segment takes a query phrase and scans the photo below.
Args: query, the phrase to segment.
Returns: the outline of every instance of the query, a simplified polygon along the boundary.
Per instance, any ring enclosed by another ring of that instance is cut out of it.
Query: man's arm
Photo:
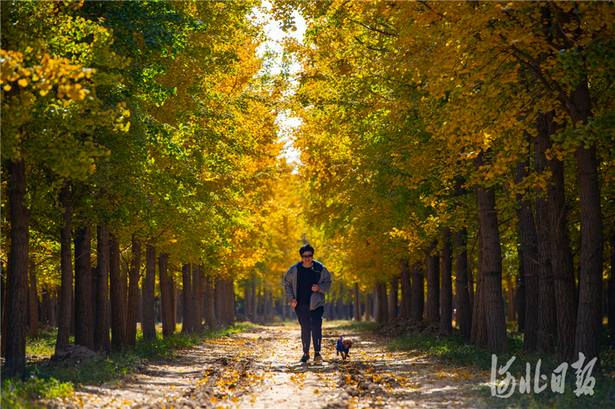
[[[294,299],[296,304],[296,296],[294,293],[291,279],[290,279],[292,267],[292,265],[287,272],[284,277],[284,286],[287,299],[288,302],[292,302]]]
[[[323,266],[323,269],[321,273],[322,275],[322,280],[320,284],[318,284],[319,289],[318,290],[319,292],[324,293],[328,292],[330,288],[332,281],[331,276],[329,272],[326,267]]]

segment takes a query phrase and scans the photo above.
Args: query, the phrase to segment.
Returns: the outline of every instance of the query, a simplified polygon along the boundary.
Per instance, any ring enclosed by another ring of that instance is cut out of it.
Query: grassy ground
[[[82,385],[98,385],[109,382],[118,382],[128,374],[132,373],[135,369],[151,360],[172,360],[176,352],[183,348],[189,348],[201,342],[205,339],[218,337],[226,334],[246,331],[254,326],[249,323],[241,323],[225,329],[204,332],[197,334],[184,335],[178,332],[165,340],[159,332],[157,339],[153,341],[146,341],[142,339],[142,334],[138,332],[136,348],[115,352],[102,356],[99,360],[82,363],[75,365],[50,365],[47,360],[54,352],[56,336],[55,331],[42,331],[39,340],[29,340],[26,347],[27,361],[27,374],[24,380],[7,379],[3,376],[0,408],[30,408],[37,407],[32,403],[38,399],[68,398],[73,395],[75,387]]]

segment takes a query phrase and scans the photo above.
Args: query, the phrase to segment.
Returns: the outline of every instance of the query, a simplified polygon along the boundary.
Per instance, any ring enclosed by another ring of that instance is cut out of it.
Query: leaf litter
[[[411,351],[389,351],[386,347],[386,339],[370,332],[342,333],[325,325],[323,332],[323,363],[315,364],[311,360],[306,364],[301,364],[300,332],[298,327],[256,327],[247,332],[232,334],[205,342],[197,347],[180,351],[180,356],[169,362],[150,363],[122,381],[98,386],[81,387],[75,392],[79,407],[96,408],[300,408],[306,407],[332,409],[385,407],[389,408],[418,407],[440,408],[459,407],[489,407],[484,392],[479,391],[489,380],[489,373],[471,368],[465,369],[442,363]],[[336,339],[350,334],[355,341],[348,360],[343,360],[335,354]],[[48,402],[54,407],[66,406],[59,402]]]

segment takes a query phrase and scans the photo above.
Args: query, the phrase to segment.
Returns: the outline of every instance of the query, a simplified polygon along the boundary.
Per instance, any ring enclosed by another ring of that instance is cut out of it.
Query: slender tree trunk
[[[96,273],[98,277],[96,281],[97,282],[96,297],[96,312],[94,330],[95,351],[110,351],[111,347],[109,332],[110,323],[109,322],[109,312],[108,308],[109,290],[110,256],[109,228],[106,224],[102,223],[97,227],[97,266]]]
[[[183,308],[182,327],[182,333],[189,333],[193,332],[192,326],[194,322],[192,315],[193,311],[192,308],[192,292],[191,279],[192,275],[191,268],[191,264],[185,264],[182,268],[182,280],[183,284],[182,299]]]
[[[232,278],[228,277],[225,279],[226,285],[226,298],[225,296],[226,304],[226,325],[229,326],[233,325],[235,321],[235,301],[234,282]],[[272,305],[272,295],[270,290],[268,293],[269,317],[273,316]]]
[[[170,278],[167,271],[169,254],[163,252],[159,257],[158,261],[159,267],[159,276],[161,296],[161,317],[163,333],[163,337],[167,338],[173,334],[175,330],[174,313],[175,315],[173,296],[173,290]]]
[[[120,261],[120,247],[119,243],[113,235],[110,235],[110,270],[109,274],[110,278],[111,319],[111,343],[112,349],[116,351],[125,346],[126,317],[125,314],[126,293],[125,288],[122,284]]]
[[[478,257],[476,280],[476,289],[473,306],[472,327],[470,341],[475,344],[480,345],[487,345],[487,333],[485,320],[484,297],[483,257],[483,246],[482,231],[479,227],[478,236]]]
[[[154,305],[155,297],[155,285],[156,263],[156,248],[152,245],[148,244],[146,247],[146,256],[145,277],[143,281],[142,296],[142,306],[143,312],[141,325],[144,339],[148,340],[152,340],[156,339],[155,319],[155,309]]]
[[[575,296],[576,288],[574,272],[573,258],[568,237],[564,185],[564,164],[555,157],[547,162],[551,170],[553,183],[547,186],[549,201],[549,209],[552,238],[551,245],[552,263],[556,308],[558,348],[558,358],[562,361],[571,361],[573,357],[577,307]]]
[[[401,292],[401,317],[408,321],[411,317],[411,291],[410,270],[408,260],[404,258],[400,258],[400,266],[401,274],[400,272]]]
[[[553,354],[556,328],[555,305],[555,296],[553,282],[551,247],[550,242],[552,241],[549,210],[547,202],[549,198],[545,197],[546,191],[537,186],[535,205],[536,217],[535,221],[538,241],[539,281],[539,305],[538,349],[548,354]],[[534,167],[537,175],[543,176],[546,170],[546,161],[545,152],[549,147],[549,139],[547,119],[544,114],[539,114],[537,133],[534,145],[535,149],[534,162]]]
[[[75,250],[75,344],[84,346],[92,350],[95,349],[94,342],[94,334],[91,297],[92,291],[91,287],[92,279],[91,274],[92,270],[91,261],[91,226],[89,225],[76,231],[74,240]]]
[[[506,279],[507,287],[507,293],[508,315],[508,320],[511,322],[515,321],[514,295],[514,287],[513,280],[511,275],[508,275]]]
[[[529,200],[525,199],[522,194],[517,194],[517,201],[520,208],[516,211],[519,223],[519,234],[523,258],[523,265],[524,275],[523,279],[525,286],[525,303],[524,336],[523,351],[526,353],[533,353],[537,351],[538,347],[538,320],[539,298],[539,266],[538,261],[539,257],[537,240],[538,241],[532,208]],[[516,169],[515,183],[520,184],[528,176],[529,160],[517,162]]]
[[[200,266],[196,265],[193,265],[192,272],[192,299],[193,312],[192,316],[193,318],[193,322],[192,326],[193,332],[200,332],[202,324],[202,308],[199,302],[200,278]]]
[[[425,259],[427,282],[427,294],[426,317],[430,324],[434,324],[440,322],[440,314],[439,310],[440,294],[439,296],[440,285],[439,257],[431,255],[431,252],[435,249],[436,243],[435,241],[430,248],[424,251],[425,255]]]
[[[216,328],[215,324],[214,307],[214,284],[213,277],[209,273],[206,277],[206,285],[205,290],[206,294],[205,299],[205,318],[206,324],[211,331]],[[255,299],[254,295],[252,299]]]
[[[41,312],[40,321],[41,325],[45,328],[50,326],[50,317],[51,301],[50,297],[49,292],[46,288],[43,288],[41,296],[42,300],[41,301]]]
[[[60,193],[60,202],[64,210],[64,225],[61,231],[61,280],[58,331],[55,349],[57,353],[68,346],[71,326],[71,314],[73,295],[73,278],[72,261],[71,238],[71,208],[69,199],[70,193],[70,187],[68,182],[66,182]]]
[[[251,280],[251,289],[252,309],[251,307],[252,313],[252,322],[257,322],[258,318],[258,299],[256,291],[256,278],[253,274]]]
[[[465,227],[455,232],[455,271],[456,275],[455,284],[456,320],[461,335],[465,340],[469,340],[471,335],[472,321],[472,312],[468,288],[468,261],[466,245],[467,232]]]
[[[389,320],[395,319],[398,315],[398,303],[399,281],[399,276],[395,276],[390,282],[390,289],[388,293],[388,314]]]
[[[354,283],[354,317],[355,321],[361,321],[361,308],[360,295],[360,291],[358,283]]]
[[[251,286],[249,285],[245,287],[244,292],[244,313],[249,320],[252,314],[251,311],[251,302],[252,304],[251,297]]]
[[[204,270],[202,266],[199,266],[198,271],[199,276],[198,297],[197,301],[199,306],[200,315],[199,315],[197,332],[203,332],[203,321],[206,320],[205,313],[206,288],[206,280]]]
[[[36,271],[34,261],[30,258],[29,271],[30,284],[29,293],[29,298],[30,314],[29,318],[30,324],[30,337],[33,339],[39,339],[39,311],[38,306],[39,302],[38,295],[37,282]]]
[[[516,280],[515,303],[515,308],[517,313],[518,327],[518,332],[523,333],[525,329],[526,305],[525,275],[525,269],[523,249],[521,246],[518,246],[518,261],[519,263],[517,280]]]
[[[126,333],[126,346],[133,347],[136,345],[136,340],[139,300],[139,286],[140,276],[141,254],[141,243],[134,233],[132,236],[132,258],[130,268],[128,271],[129,282],[128,287],[127,312]]]
[[[371,291],[367,290],[366,292],[365,299],[366,299],[365,306],[365,321],[369,322],[372,320],[371,307],[372,300],[371,297]]]
[[[420,263],[415,263],[412,267],[412,299],[411,297],[412,307],[411,311],[412,313],[412,321],[419,322],[423,321],[424,303],[424,277],[419,269]]]
[[[448,335],[452,333],[453,296],[452,287],[452,259],[451,236],[451,230],[445,227],[442,238],[443,242],[441,262],[441,281],[440,304],[441,308],[440,319],[440,333]]]
[[[29,212],[25,205],[26,185],[25,164],[23,158],[18,160],[10,161],[8,166],[10,174],[9,183],[9,194],[11,225],[10,235],[11,241],[11,247],[9,259],[9,271],[8,314],[6,334],[5,367],[7,377],[21,376],[25,374],[26,354],[26,314],[28,302],[28,278],[29,230]]]
[[[0,335],[0,355],[5,358],[6,354],[7,334],[8,320],[9,298],[8,294],[9,286],[10,272],[10,268],[4,269],[0,262],[0,269],[2,269],[2,273],[1,278],[2,282],[2,286],[0,290],[2,293],[2,323]],[[10,260],[8,260],[7,265],[11,266],[10,265]],[[25,369],[25,363],[24,366]]]
[[[610,263],[611,267],[610,276],[608,282],[608,321],[610,337],[610,343],[611,347],[615,347],[615,222],[612,222],[610,230]]]
[[[509,352],[509,346],[503,307],[502,290],[502,262],[495,194],[493,187],[488,188],[477,186],[477,198],[479,206],[483,244],[483,257],[484,301],[485,321],[487,330],[488,350],[495,353]],[[475,167],[477,171],[484,163],[483,158],[484,152],[481,152],[475,160]]]

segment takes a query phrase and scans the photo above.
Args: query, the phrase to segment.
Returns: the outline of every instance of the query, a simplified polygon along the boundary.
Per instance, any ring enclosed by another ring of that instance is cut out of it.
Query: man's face
[[[304,251],[306,252],[302,253],[302,262],[305,267],[309,267],[312,265],[313,259],[313,253],[310,251]]]

